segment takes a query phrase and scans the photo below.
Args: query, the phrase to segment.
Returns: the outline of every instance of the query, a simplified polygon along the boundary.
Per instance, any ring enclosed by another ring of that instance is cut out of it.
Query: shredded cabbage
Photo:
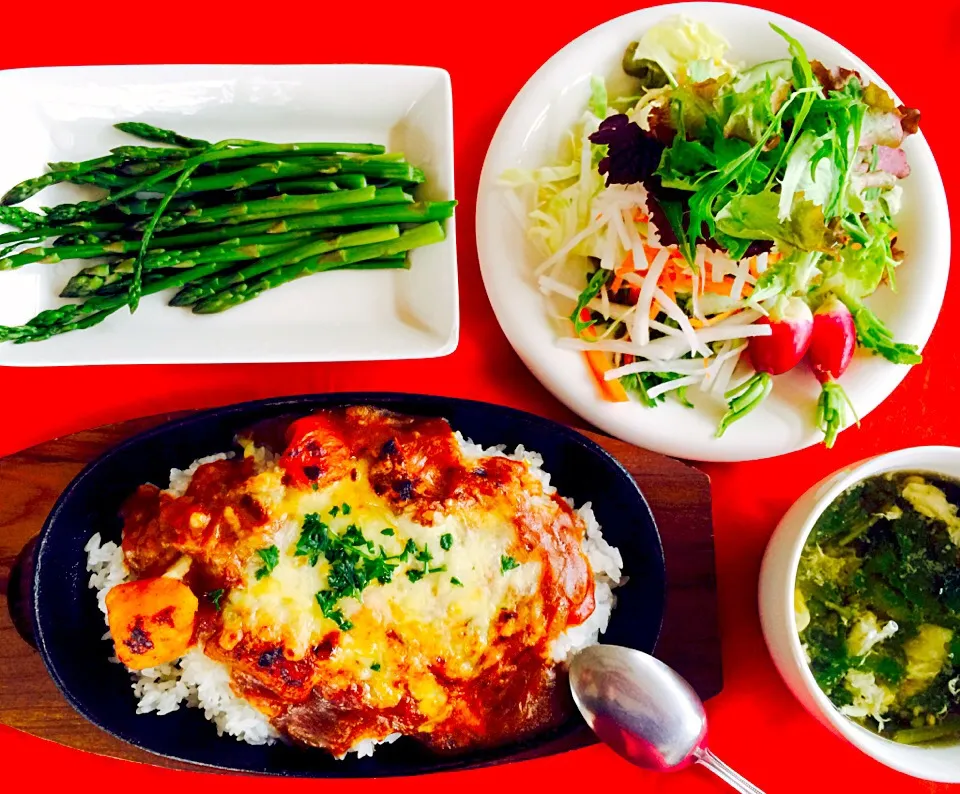
[[[736,74],[737,68],[725,59],[730,46],[727,40],[704,23],[681,16],[664,20],[651,28],[642,36],[634,53],[634,60],[652,60],[658,63],[675,85],[682,82],[699,82],[725,74]]]

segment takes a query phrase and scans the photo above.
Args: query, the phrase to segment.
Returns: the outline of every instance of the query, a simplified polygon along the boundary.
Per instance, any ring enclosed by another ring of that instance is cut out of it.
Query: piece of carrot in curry
[[[109,627],[119,660],[129,668],[139,670],[174,661],[184,655],[190,645],[199,600],[186,585],[174,578],[161,577],[132,581],[115,586],[105,595]]]

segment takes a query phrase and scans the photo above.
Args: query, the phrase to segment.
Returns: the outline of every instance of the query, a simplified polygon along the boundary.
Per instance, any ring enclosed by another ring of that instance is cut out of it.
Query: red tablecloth
[[[57,8],[33,2],[4,3],[0,67],[150,62],[374,62],[437,65],[451,72],[454,90],[463,336],[456,354],[440,360],[375,364],[4,369],[0,374],[0,455],[86,427],[169,410],[203,407],[274,395],[337,390],[394,390],[464,396],[515,406],[561,420],[574,420],[528,373],[504,339],[484,294],[477,263],[473,225],[476,188],[485,151],[503,111],[529,76],[558,48],[595,25],[647,3],[613,0],[603,3],[535,4],[488,0],[479,8],[439,2],[395,3],[373,0],[358,4],[291,0],[274,7],[263,3],[151,4],[102,0]],[[913,780],[886,769],[832,735],[804,711],[786,689],[768,657],[758,622],[755,585],[764,545],[781,514],[802,491],[827,473],[862,457],[910,445],[960,443],[960,428],[952,412],[960,395],[960,354],[951,339],[959,330],[960,291],[952,286],[923,364],[913,369],[897,392],[856,429],[843,435],[832,453],[819,448],[767,462],[703,466],[713,480],[726,689],[708,705],[715,751],[768,792],[849,791],[935,792],[949,788]],[[907,103],[923,109],[923,129],[937,157],[950,196],[956,203],[960,164],[954,151],[956,43],[960,38],[960,7],[952,2],[935,11],[929,3],[777,0],[757,3],[820,28],[869,62]],[[165,771],[86,755],[0,727],[3,788],[52,787],[83,791],[104,784],[117,791],[155,791],[166,785],[185,793],[222,785],[235,793],[327,790],[365,794],[382,790],[382,783],[282,781]],[[399,794],[444,789],[461,793],[491,789],[580,791],[592,787],[671,792],[723,791],[705,771],[661,777],[635,770],[606,749],[595,747],[548,759],[473,772],[390,782],[390,790]],[[0,107],[0,124],[17,124]]]

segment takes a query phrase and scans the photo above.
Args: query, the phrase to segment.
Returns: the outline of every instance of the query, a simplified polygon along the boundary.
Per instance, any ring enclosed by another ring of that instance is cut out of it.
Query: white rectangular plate
[[[444,70],[424,67],[364,65],[187,65],[23,69],[0,72],[0,106],[8,123],[0,126],[0,191],[44,171],[47,161],[79,161],[100,156],[114,146],[138,142],[111,127],[121,120],[140,120],[208,140],[247,138],[274,142],[341,141],[381,143],[424,169],[428,178],[417,198],[443,201],[454,197],[452,100],[449,76]],[[456,348],[459,326],[455,225],[451,218],[444,243],[413,251],[410,271],[332,272],[298,280],[219,315],[200,316],[165,304],[171,294],[147,297],[133,316],[123,309],[98,326],[26,345],[0,344],[0,364],[27,366],[154,363],[304,362],[425,358],[446,355]],[[57,296],[67,279],[83,265],[77,261],[53,265],[33,265],[0,274],[0,325],[21,324],[40,311],[63,304]],[[79,198],[79,188],[57,185],[24,204],[31,209]]]

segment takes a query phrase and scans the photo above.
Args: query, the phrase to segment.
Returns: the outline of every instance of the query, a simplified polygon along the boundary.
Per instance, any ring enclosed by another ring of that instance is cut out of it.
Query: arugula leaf
[[[660,199],[658,203],[672,228],[677,239],[677,245],[688,264],[695,272],[699,271],[696,261],[696,243],[689,235],[684,223],[685,207],[679,200],[668,200]]]
[[[600,292],[612,275],[611,271],[599,268],[591,277],[586,288],[580,294],[576,307],[570,317],[574,325],[575,332],[579,337],[588,328],[594,324],[594,320],[584,320],[581,313],[587,306]]]
[[[793,114],[791,131],[784,150],[775,172],[779,170],[801,131],[815,99],[821,96],[821,87],[813,73],[809,59],[801,43],[776,25],[771,22],[771,28],[779,35],[787,41],[789,51],[793,57],[792,67],[793,75],[793,85],[797,92],[792,97],[802,96],[799,108]]]
[[[716,229],[716,213],[733,198],[745,192],[744,188],[740,185],[754,170],[768,141],[780,130],[782,119],[797,100],[805,97],[806,93],[798,91],[791,95],[781,107],[768,128],[758,140],[756,144],[718,169],[717,173],[700,185],[697,191],[690,199],[690,217],[688,234],[693,238],[712,236]],[[771,180],[776,172],[771,171]],[[724,197],[727,201],[719,201]]]
[[[731,106],[735,102],[723,126],[723,132],[726,137],[740,139],[752,145],[756,144],[770,125],[774,122],[777,112],[792,90],[790,81],[781,77],[772,78],[769,74],[763,79],[746,88],[739,80],[735,86],[736,92],[728,95],[727,104]]]

